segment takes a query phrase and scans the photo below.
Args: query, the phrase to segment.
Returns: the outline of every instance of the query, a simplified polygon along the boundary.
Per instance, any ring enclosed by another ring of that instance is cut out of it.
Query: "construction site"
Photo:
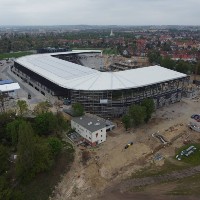
[[[120,120],[113,120],[119,126],[111,132],[108,133],[107,142],[96,148],[86,149],[89,155],[86,165],[82,163],[82,150],[77,149],[76,154],[76,158],[71,170],[68,174],[64,175],[62,180],[55,189],[52,198],[53,200],[64,199],[84,200],[89,199],[115,199],[120,200],[128,198],[139,197],[136,199],[144,199],[148,197],[150,199],[163,199],[162,189],[159,193],[159,187],[165,187],[163,186],[155,185],[156,191],[152,190],[150,194],[147,189],[140,194],[135,188],[141,187],[144,185],[152,184],[157,182],[167,180],[181,179],[192,173],[198,173],[198,169],[185,173],[180,172],[175,175],[168,170],[170,174],[155,181],[154,178],[149,177],[149,179],[134,179],[134,174],[151,167],[155,169],[164,167],[168,162],[174,168],[187,167],[185,164],[175,158],[177,149],[178,149],[187,144],[200,142],[200,133],[190,128],[188,125],[192,121],[191,116],[199,110],[199,102],[195,100],[199,97],[198,88],[196,88],[198,93],[196,97],[190,98],[185,98],[180,101],[169,106],[165,106],[157,110],[151,120],[148,124],[144,124],[138,128],[132,128],[127,131],[126,132]],[[166,191],[170,191],[171,187],[165,188]],[[132,144],[127,148],[125,148],[127,144]],[[133,179],[133,182],[128,181]]]
[[[190,116],[198,114],[199,106],[199,87],[192,84],[187,77],[183,77],[184,80],[170,82],[169,84],[161,84],[163,88],[163,92],[170,91],[172,88],[177,86],[181,88],[184,86],[185,98],[180,95],[179,101],[170,101],[164,100],[160,107],[155,112],[152,118],[148,124],[144,124],[137,128],[131,128],[126,132],[119,117],[112,120],[118,126],[112,131],[108,132],[106,142],[94,148],[81,148],[74,146],[76,150],[76,156],[70,172],[63,175],[60,183],[55,188],[51,198],[56,200],[65,199],[81,200],[96,199],[112,199],[121,200],[130,195],[129,192],[135,187],[142,187],[146,180],[138,180],[137,184],[133,181],[135,183],[125,182],[128,180],[134,178],[134,174],[151,166],[156,167],[163,167],[167,161],[175,166],[182,166],[184,164],[175,159],[176,151],[184,145],[187,144],[200,142],[200,133],[196,130],[190,128],[187,124],[194,123]],[[87,160],[83,163],[83,152],[87,152]],[[150,192],[157,196],[161,195],[156,191]],[[84,96],[79,90],[79,96]],[[183,176],[178,174],[178,179]],[[20,76],[24,75],[18,71]],[[37,82],[37,87],[41,86]],[[148,183],[155,179],[150,179]],[[195,121],[196,125],[200,122]],[[199,171],[196,169],[195,173]],[[155,196],[151,198],[154,200]],[[144,95],[141,95],[142,99]],[[143,199],[138,197],[137,199]],[[145,92],[144,94],[149,94]]]

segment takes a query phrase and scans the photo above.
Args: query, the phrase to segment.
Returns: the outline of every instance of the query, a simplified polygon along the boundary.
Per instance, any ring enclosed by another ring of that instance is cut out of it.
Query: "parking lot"
[[[31,110],[35,107],[36,104],[43,101],[50,100],[50,96],[49,98],[44,96],[39,92],[30,86],[17,76],[10,71],[10,67],[13,65],[13,61],[6,62],[8,61],[4,60],[1,60],[0,63],[0,79],[4,80],[9,79],[19,83],[20,87],[20,89],[15,92],[16,94],[13,101],[8,101],[10,102],[6,105],[8,110],[10,107],[11,109],[14,105],[14,102],[18,100],[19,99],[25,100]],[[29,95],[29,99],[28,97]]]

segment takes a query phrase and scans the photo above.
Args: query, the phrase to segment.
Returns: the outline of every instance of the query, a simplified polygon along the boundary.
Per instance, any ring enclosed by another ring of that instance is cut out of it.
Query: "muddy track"
[[[200,173],[200,164],[199,166],[193,167],[191,168],[178,171],[176,171],[162,175],[158,176],[154,176],[141,178],[137,178],[124,181],[117,186],[120,190],[121,192],[125,192],[129,190],[134,187],[151,185],[153,184],[157,184],[163,182],[171,181],[181,179],[192,176],[198,173]]]

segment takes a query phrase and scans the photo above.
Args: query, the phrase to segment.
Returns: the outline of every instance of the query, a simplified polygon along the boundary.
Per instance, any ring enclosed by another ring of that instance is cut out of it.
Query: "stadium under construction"
[[[59,99],[66,98],[70,99],[72,104],[79,101],[84,107],[86,112],[98,115],[105,118],[110,118],[122,116],[127,110],[130,105],[139,103],[146,98],[154,98],[155,106],[158,108],[181,100],[184,89],[188,84],[189,79],[187,75],[158,66],[151,66],[133,69],[118,71],[109,71],[109,69],[105,69],[104,63],[101,51],[94,50],[80,51],[75,51],[32,55],[19,58],[14,62],[14,66],[11,67],[11,71],[19,77],[44,95],[51,95],[59,97]]]

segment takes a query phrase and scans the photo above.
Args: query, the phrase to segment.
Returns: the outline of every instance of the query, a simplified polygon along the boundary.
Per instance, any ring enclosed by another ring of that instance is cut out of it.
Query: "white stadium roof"
[[[134,69],[124,71],[114,72],[101,72],[94,69],[76,64],[63,60],[56,58],[51,55],[69,54],[90,53],[101,53],[101,51],[86,50],[88,51],[77,51],[56,53],[44,54],[39,54],[22,57],[17,59],[16,62],[36,73],[54,83],[64,88],[76,90],[114,90],[134,88],[141,87],[180,78],[186,77],[188,75],[171,70],[158,66],[152,66]]]

